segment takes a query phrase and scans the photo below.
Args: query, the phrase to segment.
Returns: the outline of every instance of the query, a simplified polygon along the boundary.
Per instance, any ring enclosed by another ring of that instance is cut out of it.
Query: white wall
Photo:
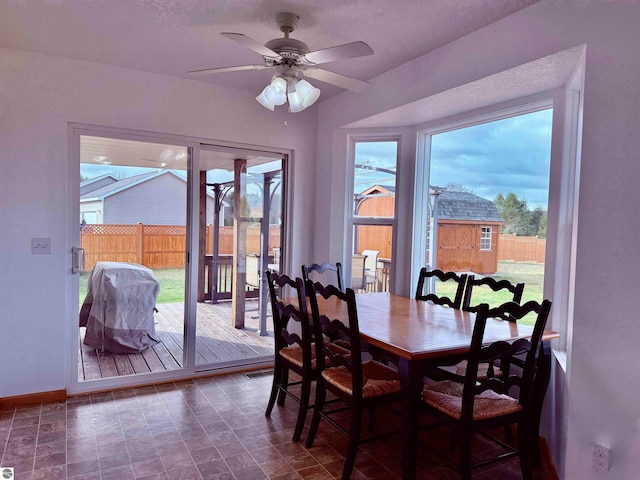
[[[287,117],[288,127],[284,126],[285,114],[271,112],[260,106],[249,92],[192,81],[64,58],[9,49],[0,49],[0,244],[0,398],[65,388],[66,361],[72,336],[68,334],[77,324],[77,309],[65,306],[67,288],[71,284],[68,222],[78,225],[77,211],[73,216],[72,198],[74,173],[68,169],[68,122],[91,124],[290,149],[294,151],[293,161],[295,197],[291,203],[292,225],[301,240],[290,247],[292,265],[300,264],[311,248],[313,174],[316,138],[316,113],[313,109]],[[52,255],[30,255],[30,237],[51,237]]]
[[[561,478],[585,480],[592,479],[640,479],[640,404],[640,372],[636,367],[640,328],[638,308],[634,301],[638,294],[636,265],[640,264],[638,210],[640,175],[640,53],[640,3],[636,1],[549,1],[540,2],[509,17],[374,79],[370,88],[362,95],[342,94],[322,103],[319,110],[318,159],[331,158],[331,163],[319,162],[316,172],[319,185],[332,185],[330,206],[320,206],[320,188],[316,192],[316,256],[320,258],[339,250],[345,224],[332,213],[344,209],[345,135],[338,130],[344,125],[564,50],[586,44],[584,96],[584,116],[575,292],[575,304],[568,374],[556,364],[553,387],[548,394],[566,403],[568,415],[560,407],[553,418],[559,429],[555,461]],[[591,468],[591,445],[599,441],[612,448],[610,472],[598,472]],[[409,238],[399,249],[409,250]],[[402,215],[410,215],[408,205]]]
[[[333,253],[343,251],[344,223],[336,213],[344,211],[344,159],[343,134],[337,129],[346,124],[581,44],[586,44],[582,162],[573,331],[569,375],[556,367],[555,384],[568,405],[568,418],[557,419],[566,437],[566,452],[555,460],[562,479],[638,479],[640,442],[640,371],[635,368],[640,328],[635,302],[640,224],[637,218],[640,176],[640,54],[640,6],[637,1],[546,0],[377,78],[365,94],[342,94],[319,105],[317,148],[313,151],[316,127],[313,110],[288,119],[289,126],[284,130],[283,118],[258,106],[248,93],[195,82],[62,58],[0,49],[0,385],[0,397],[64,388],[65,329],[73,319],[65,315],[65,285],[69,280],[69,257],[63,249],[67,243],[65,227],[68,213],[67,122],[71,121],[189,135],[295,149],[296,195],[293,207],[294,227],[302,240],[293,246],[293,266],[314,258],[334,258]],[[608,443],[612,450],[610,472],[596,472],[591,467],[591,444],[595,441]],[[53,255],[29,255],[30,237],[52,237]],[[322,185],[330,203],[313,197],[314,184]],[[311,250],[310,224],[315,201],[315,250]],[[310,169],[317,156],[315,173]]]

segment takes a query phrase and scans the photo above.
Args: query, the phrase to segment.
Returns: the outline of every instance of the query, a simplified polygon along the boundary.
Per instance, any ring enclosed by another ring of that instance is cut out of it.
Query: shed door
[[[474,255],[475,235],[473,226],[469,225],[450,225],[439,225],[438,240],[439,249],[437,266],[442,270],[461,271],[471,271],[473,268]]]

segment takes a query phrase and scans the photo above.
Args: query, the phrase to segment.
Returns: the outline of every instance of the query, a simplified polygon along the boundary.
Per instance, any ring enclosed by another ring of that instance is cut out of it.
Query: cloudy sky
[[[506,194],[512,192],[526,200],[530,208],[541,206],[546,209],[548,198],[552,109],[542,111],[463,129],[435,135],[432,142],[431,185],[444,186],[452,182],[460,184],[482,197],[494,200],[498,193]]]
[[[526,200],[530,209],[540,206],[546,210],[548,197],[552,109],[542,111],[435,135],[432,141],[431,174],[430,185],[444,187],[452,183],[458,184],[479,196],[492,200],[500,193],[506,194],[511,192]],[[395,169],[395,144],[391,142],[379,143],[358,143],[356,149],[356,164],[364,164],[371,168]],[[380,174],[372,170],[357,170],[355,192],[361,192],[374,181],[393,185],[393,176]]]
[[[458,184],[477,195],[492,200],[500,193],[505,195],[511,192],[526,200],[530,208],[541,207],[546,210],[548,195],[552,109],[529,114],[439,134],[432,137],[431,175],[430,185],[445,187],[451,183]],[[364,164],[368,168],[356,170],[354,193],[359,193],[375,183],[391,185],[395,184],[396,142],[363,142],[356,145],[356,164]],[[121,176],[128,176],[145,172],[152,169],[130,169],[123,167],[81,164],[81,175],[91,178],[106,173],[117,173]],[[215,178],[216,182],[233,178],[227,172],[227,178]]]

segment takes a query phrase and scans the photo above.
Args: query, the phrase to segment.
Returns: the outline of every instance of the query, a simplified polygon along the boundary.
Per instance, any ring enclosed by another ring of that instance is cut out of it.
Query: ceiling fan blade
[[[355,79],[344,75],[318,68],[306,68],[303,72],[305,76],[338,86],[356,92],[361,92],[366,89],[369,84],[366,82]]]
[[[258,53],[263,56],[279,60],[282,58],[279,54],[253,39],[243,34],[226,32],[222,32],[221,35],[231,40],[233,40]]]
[[[368,45],[361,41],[349,43],[307,53],[304,57],[307,61],[313,64],[319,64],[363,56],[370,55],[374,53],[373,49]]]
[[[214,68],[204,69],[186,72],[190,75],[195,76],[212,74],[229,72],[249,70],[261,70],[267,68],[271,68],[264,65],[243,65],[239,66],[234,66]]]

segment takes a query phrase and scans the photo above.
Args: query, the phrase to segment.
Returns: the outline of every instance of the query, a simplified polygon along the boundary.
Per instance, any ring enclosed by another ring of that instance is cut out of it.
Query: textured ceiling
[[[412,126],[520,98],[551,90],[565,84],[572,74],[583,52],[582,47],[578,46],[519,66],[456,88],[448,90],[358,121],[346,126],[353,128],[363,128],[405,126]]]
[[[536,2],[532,0],[240,0],[0,0],[0,46],[30,50],[185,78],[186,72],[191,70],[262,62],[258,54],[220,35],[224,31],[242,33],[262,43],[283,36],[274,23],[276,12],[286,11],[298,14],[301,19],[292,37],[305,41],[312,51],[359,40],[373,47],[375,55],[325,64],[326,69],[366,81],[386,71],[500,19]],[[201,77],[187,77],[195,80],[237,87],[258,93],[269,80],[272,72],[265,70],[224,73]],[[312,80],[322,91],[321,101],[343,90],[316,80]]]

